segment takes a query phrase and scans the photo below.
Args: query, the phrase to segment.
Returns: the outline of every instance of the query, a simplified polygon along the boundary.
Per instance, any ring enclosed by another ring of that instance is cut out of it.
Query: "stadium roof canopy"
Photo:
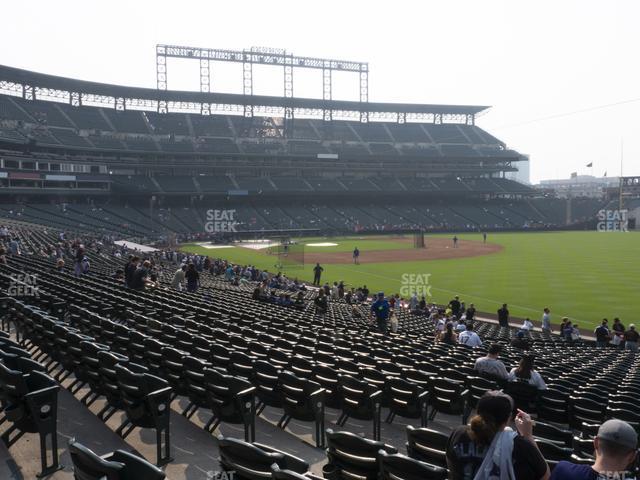
[[[465,123],[473,123],[475,115],[489,108],[488,106],[448,105],[367,102],[269,96],[163,90],[115,85],[74,79],[46,74],[0,65],[0,90],[12,90],[27,99],[37,99],[41,90],[47,90],[47,98],[58,97],[62,102],[65,98],[70,103],[82,104],[87,97],[102,97],[105,105],[124,109],[130,99],[143,104],[149,102],[178,102],[183,103],[250,106],[266,108],[291,108],[297,110],[315,110],[337,112],[366,112],[374,118],[384,120],[393,115],[395,119],[414,116],[420,117],[424,115],[467,117]]]

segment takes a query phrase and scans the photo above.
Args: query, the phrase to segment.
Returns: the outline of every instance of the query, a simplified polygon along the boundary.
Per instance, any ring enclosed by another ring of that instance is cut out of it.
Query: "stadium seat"
[[[328,480],[337,480],[358,477],[368,480],[376,480],[379,474],[378,453],[381,450],[389,454],[397,454],[396,449],[379,441],[366,439],[349,432],[338,432],[328,429],[326,433],[328,447],[327,452],[328,463],[323,468],[323,476]]]
[[[73,463],[73,471],[75,480],[163,480],[165,476],[164,472],[157,467],[142,458],[122,450],[117,450],[109,454],[99,456],[72,438],[69,442],[69,453]]]
[[[255,418],[256,414],[255,397],[255,387],[245,379],[228,375],[215,368],[204,368],[204,383],[206,394],[207,406],[212,412],[212,418],[205,424],[204,429],[211,433],[216,429],[221,422],[244,425],[245,440],[253,442],[255,438]]]
[[[386,383],[386,392],[389,399],[389,413],[386,422],[391,424],[396,415],[406,418],[415,419],[420,419],[420,427],[427,427],[428,417],[428,391],[421,386],[399,378],[389,378]]]
[[[41,469],[37,477],[46,476],[62,468],[58,461],[57,438],[57,395],[60,387],[52,378],[40,371],[32,370],[28,373],[10,369],[0,362],[0,392],[3,409],[3,421],[8,421],[11,425],[2,435],[2,440],[9,449],[14,444],[26,433],[38,433],[40,442],[40,459]]]
[[[292,418],[301,421],[313,421],[315,424],[315,442],[317,447],[324,448],[325,444],[324,439],[324,417],[325,413],[324,404],[324,389],[317,383],[311,380],[296,377],[293,373],[285,371],[279,374],[277,390],[282,397],[282,406],[284,413],[277,425],[284,430]]]
[[[348,375],[338,375],[338,389],[341,403],[342,413],[336,423],[339,426],[344,426],[350,417],[360,420],[369,420],[373,422],[373,439],[377,441],[380,437],[382,398],[382,391],[373,385],[355,378]]]
[[[447,469],[431,465],[400,454],[387,454],[384,450],[378,451],[379,473],[379,479],[382,480],[446,480],[448,475]]]
[[[225,472],[235,472],[239,478],[249,480],[262,480],[266,478],[271,478],[272,465],[276,464],[279,469],[292,471],[299,474],[305,474],[309,468],[308,463],[299,458],[276,449],[257,443],[251,443],[232,438],[226,438],[220,435],[218,441],[220,455],[219,462]]]
[[[156,432],[157,465],[162,465],[171,461],[170,436],[170,403],[173,391],[166,381],[147,373],[137,373],[120,364],[116,364],[115,371],[118,386],[122,393],[122,399],[126,416],[125,420],[115,432],[125,439],[135,427],[146,428],[153,428]]]
[[[446,452],[449,437],[445,434],[428,428],[415,428],[411,426],[407,426],[407,443],[405,444],[408,455],[412,458],[434,465],[447,469]]]
[[[469,390],[465,388],[465,384],[444,378],[435,378],[430,385],[429,398],[432,408],[429,416],[429,420],[433,420],[436,416],[438,412],[454,415],[460,415],[464,425],[466,422],[465,413],[468,411],[466,405],[468,401]]]

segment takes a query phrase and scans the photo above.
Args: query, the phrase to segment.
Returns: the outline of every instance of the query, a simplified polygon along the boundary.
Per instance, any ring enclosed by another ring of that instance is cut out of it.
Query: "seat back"
[[[447,469],[425,463],[415,459],[399,454],[388,454],[384,451],[378,452],[379,472],[379,480],[446,480],[448,473]]]
[[[417,418],[426,417],[428,397],[423,387],[399,378],[392,377],[387,379],[386,386],[386,396],[388,400],[390,410],[396,414],[406,418]]]
[[[220,459],[220,464],[225,471],[231,472],[235,472],[240,478],[248,480],[263,480],[271,476],[271,465],[276,464],[281,468],[285,468],[284,461],[285,456],[279,453],[267,452],[250,443],[236,439],[218,436]]]
[[[120,474],[125,467],[123,463],[105,460],[91,450],[75,441],[75,439],[69,440],[69,453],[73,463],[73,471],[75,480],[121,480]]]
[[[465,406],[465,400],[462,395],[464,388],[464,384],[459,382],[454,381],[443,378],[437,378],[432,381],[430,388],[430,402],[434,408],[438,411],[450,414],[457,415],[462,414]]]
[[[407,426],[407,437],[408,441],[406,446],[409,456],[427,463],[445,468],[447,468],[446,453],[448,438],[446,434],[427,428],[415,428],[411,426]]]
[[[278,389],[282,396],[282,403],[285,413],[298,420],[304,420],[308,421],[316,419],[320,407],[316,403],[316,396],[312,396],[316,392],[321,392],[321,385],[311,380],[296,377],[292,372],[282,371],[278,378]]]
[[[329,462],[339,476],[338,478],[342,477],[357,476],[364,477],[369,480],[373,480],[377,478],[379,469],[378,464],[378,452],[382,450],[387,453],[392,454],[398,453],[395,448],[378,441],[369,440],[350,432],[334,432],[329,428],[326,433],[328,447],[327,454]]]
[[[339,389],[342,407],[343,412],[351,417],[362,420],[372,420],[376,412],[376,403],[380,407],[381,397],[374,401],[372,397],[375,393],[379,398],[381,392],[375,386],[347,375],[339,375],[338,379],[339,383]]]
[[[251,405],[247,406],[244,401],[240,399],[240,394],[253,388],[252,384],[243,378],[227,375],[221,371],[215,368],[206,368],[204,372],[204,379],[207,398],[207,405],[212,411],[215,417],[222,421],[230,423],[244,423],[252,409]]]

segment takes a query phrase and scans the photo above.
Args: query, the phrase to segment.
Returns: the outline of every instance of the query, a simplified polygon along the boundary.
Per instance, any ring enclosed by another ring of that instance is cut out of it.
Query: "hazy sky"
[[[110,83],[155,87],[155,45],[159,43],[237,49],[259,46],[285,48],[293,54],[368,61],[370,69],[370,101],[488,105],[492,107],[477,123],[507,143],[509,147],[530,155],[532,180],[566,177],[572,172],[592,173],[585,165],[592,162],[594,175],[619,175],[622,138],[624,146],[624,174],[640,174],[640,0],[521,0],[307,1],[119,1],[23,1],[2,3],[0,63],[47,73]],[[199,89],[198,63],[169,63],[169,89]],[[241,67],[214,64],[212,75],[213,90],[241,92]],[[255,69],[254,93],[282,95],[281,69]],[[321,97],[321,75],[295,71],[294,95]],[[356,77],[335,77],[334,98],[357,98],[358,88]]]

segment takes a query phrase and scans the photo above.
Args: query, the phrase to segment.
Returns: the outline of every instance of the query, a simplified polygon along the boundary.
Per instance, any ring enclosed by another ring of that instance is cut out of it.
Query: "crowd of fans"
[[[80,277],[91,274],[91,259],[93,255],[112,255],[123,260],[123,266],[112,275],[130,289],[170,288],[180,291],[195,292],[200,286],[201,275],[209,274],[237,286],[246,286],[253,299],[293,308],[305,308],[306,299],[312,299],[316,314],[326,314],[332,301],[352,305],[353,315],[363,317],[363,311],[369,310],[371,327],[386,335],[397,329],[397,317],[401,309],[423,317],[434,325],[435,341],[450,345],[459,344],[472,348],[482,346],[483,341],[473,327],[477,308],[472,304],[466,305],[457,295],[445,306],[438,306],[414,295],[406,300],[397,295],[386,296],[380,291],[370,299],[368,287],[350,288],[342,281],[320,283],[321,268],[318,264],[317,289],[280,272],[274,273],[249,265],[239,265],[223,260],[171,250],[158,250],[141,254],[113,244],[109,238],[68,238],[62,233],[57,242],[36,253],[50,259],[57,270],[71,272]],[[489,391],[477,402],[476,413],[468,424],[454,429],[447,444],[446,456],[451,479],[556,479],[560,480],[609,478],[613,471],[622,474],[636,459],[638,433],[627,423],[613,418],[601,424],[594,442],[595,462],[592,466],[559,461],[552,474],[533,437],[534,422],[526,412],[515,409],[513,398],[500,391]],[[535,356],[526,352],[530,347],[527,332],[535,328],[531,319],[525,319],[511,342],[512,346],[526,351],[517,366],[508,371],[500,357],[502,346],[496,343],[489,346],[486,355],[476,359],[474,368],[480,376],[502,383],[509,382],[524,382],[542,391],[547,388],[544,380],[535,367]],[[626,328],[616,317],[610,329],[607,318],[594,330],[597,348],[620,348],[637,351],[639,336],[633,324]],[[0,227],[0,257],[5,263],[8,256],[22,254],[19,238],[6,227]],[[580,341],[579,327],[564,317],[558,330],[568,343]],[[544,307],[541,322],[542,331],[553,332],[550,309]],[[509,308],[505,303],[497,312],[498,324],[509,326]]]

